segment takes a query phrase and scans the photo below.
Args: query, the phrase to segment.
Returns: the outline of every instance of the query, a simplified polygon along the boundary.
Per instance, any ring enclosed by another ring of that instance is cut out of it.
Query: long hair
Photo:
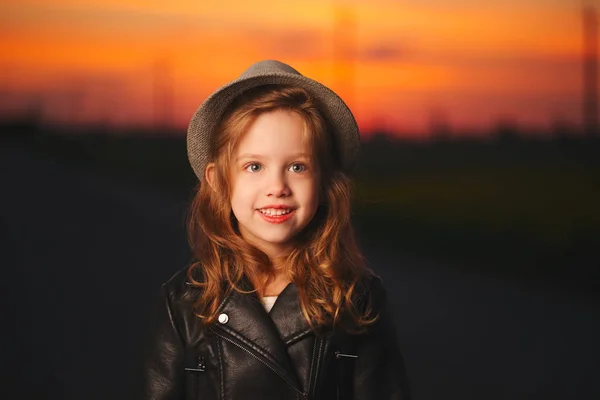
[[[188,212],[188,237],[195,261],[188,267],[188,275],[191,285],[202,289],[195,303],[195,313],[208,325],[215,320],[218,307],[231,290],[244,291],[242,280],[245,275],[252,282],[265,282],[264,277],[274,277],[273,261],[264,253],[244,240],[239,233],[237,222],[232,212],[230,197],[231,192],[230,169],[233,154],[242,136],[260,114],[277,110],[291,111],[301,116],[309,133],[309,141],[320,175],[319,207],[311,222],[296,236],[293,250],[274,262],[286,264],[290,280],[297,286],[302,313],[312,328],[341,326],[345,330],[358,330],[376,319],[364,298],[360,282],[369,272],[357,244],[351,222],[351,180],[341,168],[331,127],[322,113],[318,102],[303,89],[284,85],[266,85],[249,91],[238,98],[226,111],[217,128],[210,158],[216,167],[212,185],[199,183]]]

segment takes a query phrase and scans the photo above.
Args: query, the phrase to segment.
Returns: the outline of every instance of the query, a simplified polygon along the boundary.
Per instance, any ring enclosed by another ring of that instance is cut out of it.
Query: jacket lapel
[[[302,313],[299,301],[297,287],[291,282],[279,295],[269,315],[277,329],[283,341],[287,346],[301,339],[312,332],[311,328]]]
[[[300,386],[293,366],[287,351],[287,347],[278,329],[255,293],[240,293],[234,290],[224,301],[218,312],[219,318],[212,327],[217,333],[256,356],[291,385],[300,390]],[[245,290],[253,288],[246,279],[240,286]]]

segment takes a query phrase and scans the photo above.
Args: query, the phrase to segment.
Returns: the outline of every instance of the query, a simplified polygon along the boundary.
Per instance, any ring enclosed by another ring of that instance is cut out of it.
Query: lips
[[[270,206],[272,205],[257,209],[261,216],[264,220],[270,223],[283,223],[293,215],[295,209],[287,206],[277,205]]]

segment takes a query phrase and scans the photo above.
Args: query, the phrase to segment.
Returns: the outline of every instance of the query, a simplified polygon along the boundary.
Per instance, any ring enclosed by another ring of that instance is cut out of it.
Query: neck
[[[252,236],[242,234],[242,236],[245,241],[266,254],[269,259],[269,267],[268,272],[264,273],[257,271],[249,271],[248,275],[253,285],[257,289],[259,296],[272,295],[277,295],[291,282],[287,257],[293,249],[294,243],[290,242],[282,244],[276,243],[268,243],[252,240]]]
[[[292,248],[292,244],[284,245],[265,245],[257,246],[256,244],[252,244],[260,250],[266,254],[273,265],[281,265],[282,261],[281,260],[286,258],[287,255],[291,252]]]
[[[256,286],[260,297],[269,296],[278,296],[285,288],[291,281],[288,273],[282,271],[274,276],[276,277],[271,276],[265,281],[264,279],[261,283],[260,286]]]
[[[278,295],[291,281],[290,269],[288,264],[286,264],[284,259],[280,258],[273,261],[273,259],[268,272],[250,271],[247,275],[252,283],[257,292],[260,297]]]

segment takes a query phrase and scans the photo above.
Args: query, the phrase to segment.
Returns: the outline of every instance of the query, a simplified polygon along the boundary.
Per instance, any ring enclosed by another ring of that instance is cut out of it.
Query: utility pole
[[[164,131],[172,128],[173,122],[173,85],[171,72],[172,68],[168,58],[164,57],[157,60],[154,65],[153,99],[154,129]]]
[[[334,84],[344,101],[350,106],[354,106],[356,47],[357,36],[356,34],[357,28],[355,11],[350,7],[352,6],[336,4],[334,11],[333,44],[334,80]]]
[[[583,125],[584,131],[587,136],[598,136],[599,131],[598,100],[598,13],[594,5],[584,3],[583,8]]]

